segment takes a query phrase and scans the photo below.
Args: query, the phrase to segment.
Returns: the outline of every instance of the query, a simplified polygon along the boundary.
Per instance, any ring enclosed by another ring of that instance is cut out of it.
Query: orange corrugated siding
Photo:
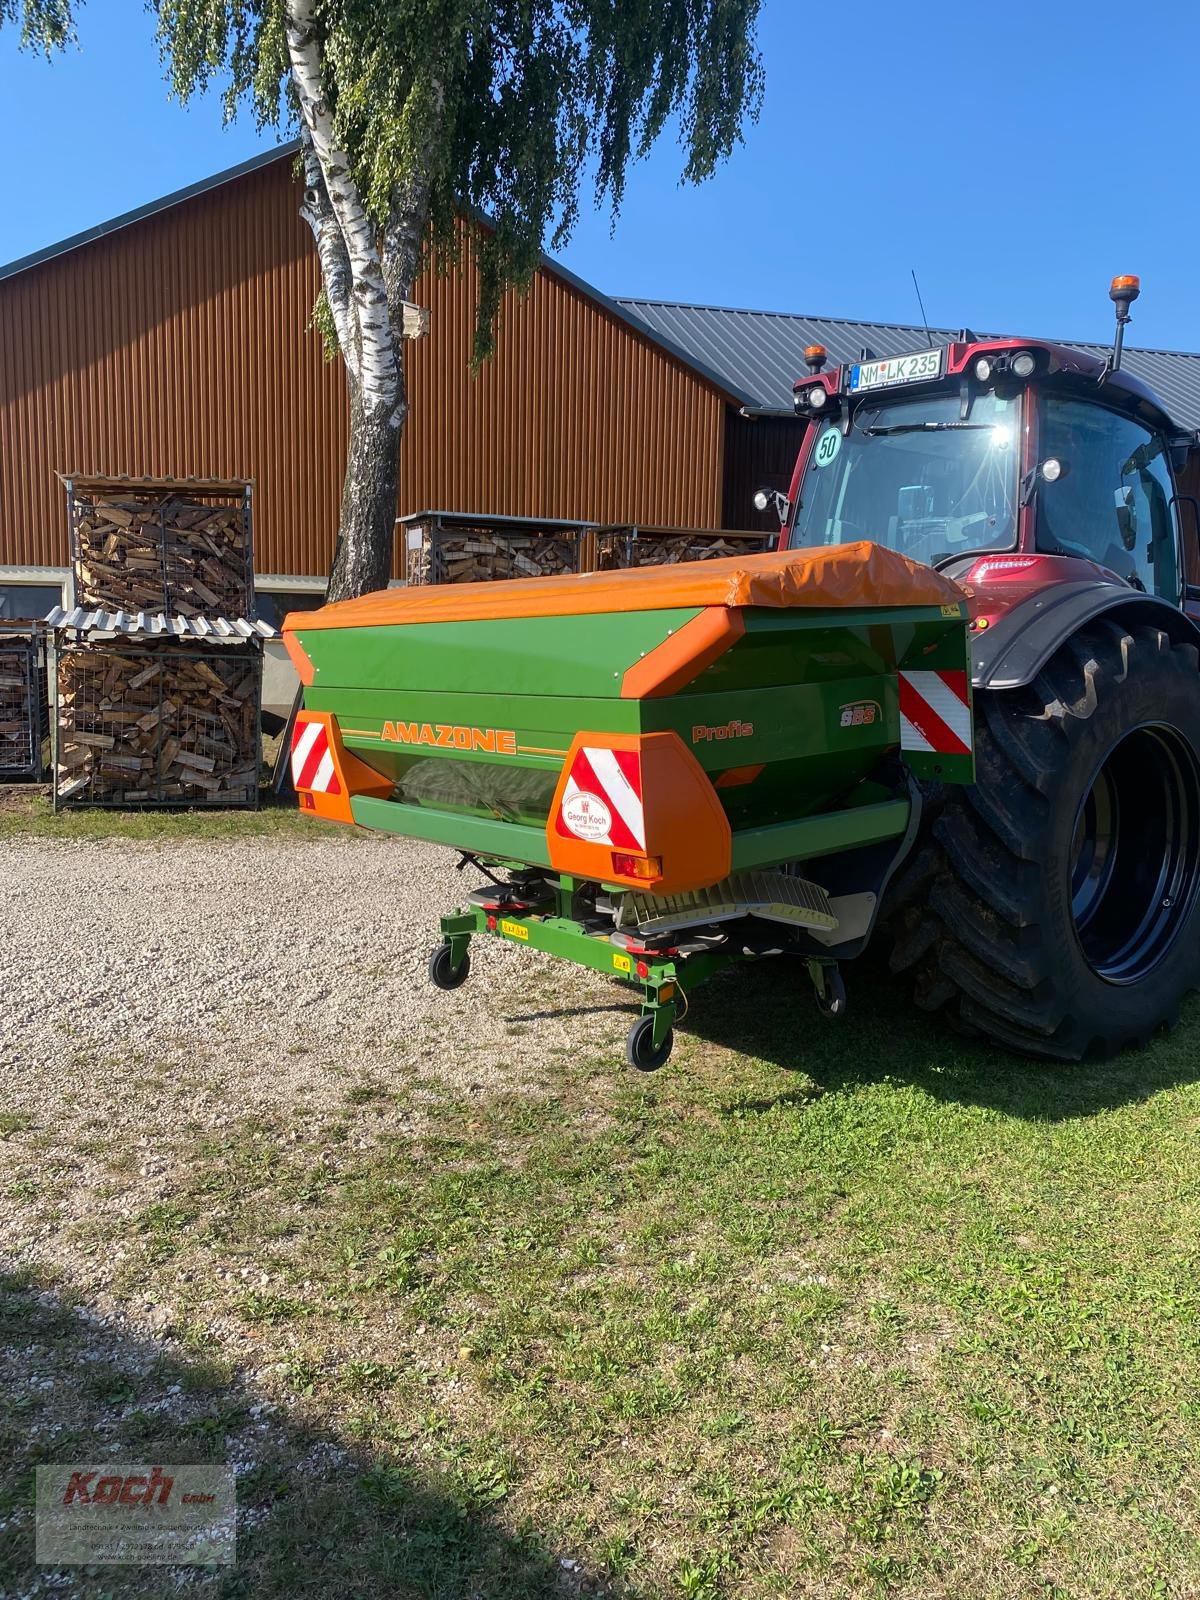
[[[326,364],[308,324],[319,281],[310,235],[298,216],[290,159],[286,158],[0,282],[0,563],[60,566],[66,562],[65,512],[55,470],[256,478],[256,567],[261,571],[322,574],[328,569],[337,519],[346,436],[346,408],[341,366]],[[432,310],[432,335],[408,347],[413,411],[402,447],[399,510],[441,508],[505,514],[707,526],[720,522],[724,400],[713,388],[558,277],[542,271],[527,297],[510,296],[504,308],[497,355],[475,379],[469,371],[476,280],[469,251],[458,270],[421,280],[416,298]]]

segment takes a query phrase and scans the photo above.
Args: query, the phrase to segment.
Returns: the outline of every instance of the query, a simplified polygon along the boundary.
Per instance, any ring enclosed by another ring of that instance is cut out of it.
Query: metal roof
[[[834,363],[857,361],[864,345],[882,358],[924,347],[927,331],[920,325],[890,324],[639,299],[623,298],[617,302],[644,323],[651,333],[683,350],[689,359],[723,376],[725,387],[754,395],[754,408],[791,417],[793,383],[806,372],[802,353],[808,344],[823,343]],[[1150,386],[1179,426],[1200,430],[1200,353],[1140,349],[1126,346],[1122,366]],[[1108,354],[1106,345],[1058,339],[1050,341],[1101,358]],[[955,339],[958,330],[933,328],[928,331],[937,343]],[[1002,337],[994,334],[979,334],[981,338]]]
[[[242,617],[182,617],[159,613],[111,611],[78,606],[69,611],[55,606],[44,620],[51,628],[118,634],[140,637],[171,637],[204,640],[210,642],[239,642],[277,637],[277,629],[264,621]]]

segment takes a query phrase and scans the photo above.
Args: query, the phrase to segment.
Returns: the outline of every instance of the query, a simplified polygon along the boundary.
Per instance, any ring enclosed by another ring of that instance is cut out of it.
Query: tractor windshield
[[[1007,548],[1015,542],[1019,447],[1019,399],[986,392],[977,396],[966,419],[961,416],[959,396],[947,394],[908,399],[871,399],[856,406],[849,431],[843,435],[841,420],[826,424],[814,441],[802,482],[790,543],[794,548],[869,539],[931,566],[973,550]]]

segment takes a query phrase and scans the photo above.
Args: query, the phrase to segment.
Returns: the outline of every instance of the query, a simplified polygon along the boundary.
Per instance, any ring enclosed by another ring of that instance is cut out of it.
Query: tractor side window
[[[1042,401],[1039,453],[1042,462],[1053,458],[1061,463],[1061,477],[1038,485],[1038,549],[1091,559],[1145,591],[1177,602],[1181,590],[1171,501],[1174,491],[1161,437],[1124,416],[1096,404],[1047,394]]]

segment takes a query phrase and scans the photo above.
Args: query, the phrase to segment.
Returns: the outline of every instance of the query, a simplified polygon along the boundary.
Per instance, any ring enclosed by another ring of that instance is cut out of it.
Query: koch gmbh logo
[[[101,1465],[70,1463],[36,1468],[36,1560],[49,1565],[140,1563],[205,1564],[233,1563],[235,1556],[236,1510],[232,1467],[217,1465],[118,1465],[110,1462]]]

